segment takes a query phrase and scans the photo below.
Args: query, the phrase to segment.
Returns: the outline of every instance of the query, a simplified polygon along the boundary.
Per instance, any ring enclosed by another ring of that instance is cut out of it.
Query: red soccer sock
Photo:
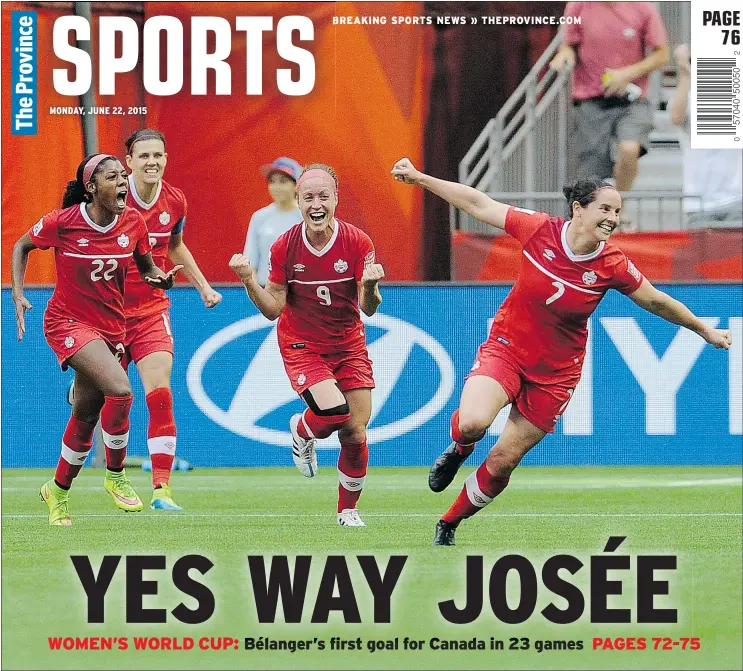
[[[463,519],[470,517],[486,506],[505,489],[511,476],[494,476],[490,474],[484,461],[477,470],[468,476],[460,493],[455,501],[441,519],[446,522],[456,525]]]
[[[458,409],[452,414],[451,421],[451,434],[452,440],[456,443],[459,454],[465,457],[469,456],[474,451],[477,441],[483,436],[481,436],[474,441],[465,437],[461,432],[459,426],[459,411]]]
[[[154,487],[169,483],[176,447],[176,430],[172,394],[169,388],[162,387],[154,390],[147,394],[146,399],[149,412],[148,441],[148,449],[152,463],[152,483]]]
[[[69,420],[63,437],[61,453],[55,473],[55,480],[59,486],[69,488],[82,467],[92,447],[95,424],[90,424],[79,419],[72,415]]]
[[[297,429],[298,434],[304,439],[316,438],[320,439],[328,437],[336,430],[342,427],[350,418],[350,413],[339,415],[316,415],[310,408],[306,408],[299,422]]]
[[[337,466],[339,479],[338,492],[338,512],[350,508],[355,508],[359,499],[364,485],[368,461],[368,449],[366,439],[362,443],[358,444],[341,442],[341,449]]]
[[[107,468],[119,470],[123,468],[129,436],[129,414],[134,397],[131,395],[118,397],[112,396],[106,396],[101,413],[101,426],[105,448]]]

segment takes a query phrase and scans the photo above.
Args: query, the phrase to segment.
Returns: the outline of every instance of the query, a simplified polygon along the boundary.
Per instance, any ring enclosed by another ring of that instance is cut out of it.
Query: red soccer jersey
[[[374,262],[374,249],[371,239],[363,232],[350,224],[334,219],[336,225],[331,239],[321,251],[315,250],[307,240],[304,223],[297,224],[277,239],[271,248],[269,281],[288,286],[286,306],[279,319],[277,331],[280,347],[300,343],[310,344],[317,353],[331,353],[340,347],[351,349],[357,346],[365,347],[365,338],[358,306],[358,283],[361,279],[365,266]]]
[[[153,259],[156,266],[164,270],[171,235],[181,233],[185,224],[187,206],[185,196],[180,190],[161,180],[154,199],[151,203],[145,203],[137,193],[133,177],[131,174],[126,204],[141,213],[145,220],[148,229]],[[171,303],[165,291],[151,287],[142,280],[134,266],[127,275],[125,291],[125,310],[127,319],[135,319],[167,310]]]
[[[609,242],[601,242],[596,252],[578,256],[569,249],[566,234],[569,223],[563,219],[518,208],[509,208],[506,219],[505,231],[518,239],[523,246],[523,257],[518,280],[497,313],[489,337],[510,348],[519,364],[533,374],[554,378],[555,373],[574,374],[582,366],[587,338],[587,321],[607,291],[613,287],[626,295],[638,289],[644,277],[621,251]]]
[[[97,226],[89,217],[83,203],[61,210],[54,210],[43,217],[28,231],[31,239],[39,249],[54,248],[57,280],[54,292],[47,305],[46,317],[56,319],[73,319],[94,328],[113,342],[122,340],[125,328],[124,297],[125,276],[132,261],[134,250],[143,255],[150,251],[146,225],[141,215],[129,207],[106,227]]]

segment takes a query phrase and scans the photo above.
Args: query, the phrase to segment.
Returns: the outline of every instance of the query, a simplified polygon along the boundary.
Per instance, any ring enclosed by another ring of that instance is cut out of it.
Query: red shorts
[[[131,360],[136,364],[144,357],[155,352],[168,352],[173,355],[173,338],[169,314],[167,310],[140,317],[131,317],[126,320],[126,333],[124,341],[126,353],[124,362],[125,368]]]
[[[45,314],[44,321],[44,334],[49,345],[53,350],[63,371],[68,369],[67,360],[89,343],[95,340],[103,340],[112,352],[120,361],[124,351],[123,339],[100,332],[93,327],[71,319],[47,318]]]
[[[372,363],[365,348],[351,352],[345,351],[328,354],[319,354],[306,348],[294,348],[288,346],[280,349],[285,368],[291,384],[296,393],[300,395],[307,389],[320,382],[329,379],[335,379],[341,391],[365,388],[371,389],[375,387],[372,370]]]
[[[538,381],[530,378],[528,370],[523,370],[513,357],[507,347],[488,339],[480,346],[473,367],[468,376],[487,376],[497,381],[508,395],[510,402],[515,403],[517,408],[526,419],[539,428],[549,433],[554,432],[556,423],[565,410],[580,379],[580,370],[568,375],[561,374],[558,380],[545,382],[543,375]]]

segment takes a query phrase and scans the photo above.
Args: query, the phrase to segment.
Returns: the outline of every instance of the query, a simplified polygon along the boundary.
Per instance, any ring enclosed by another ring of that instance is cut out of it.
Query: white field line
[[[521,513],[479,514],[478,518],[488,517],[493,518],[590,518],[698,518],[721,517],[742,517],[743,513],[737,512],[709,512],[705,513]],[[126,516],[127,519],[151,517],[188,518],[334,518],[334,515],[324,513],[306,514],[284,513],[186,513],[180,512],[163,514],[142,512],[137,514],[132,513]],[[362,516],[372,518],[438,518],[441,514],[433,513],[372,513],[364,512]],[[111,518],[119,514],[113,511],[107,514],[99,513],[74,513],[74,518],[95,518],[104,517]],[[37,518],[47,518],[48,514],[2,514],[3,518],[16,519]]]
[[[738,477],[722,477],[717,478],[658,481],[659,480],[645,480],[621,481],[616,479],[594,480],[579,479],[571,480],[544,479],[534,480],[526,478],[522,480],[514,478],[511,489],[530,490],[576,490],[661,488],[743,486],[743,479]],[[178,478],[179,490],[192,491],[239,490],[247,486],[252,491],[277,491],[284,484],[277,482],[260,484],[251,482],[249,486],[237,479],[232,481],[218,478],[218,485],[194,485]],[[426,490],[425,481],[418,479],[405,481],[399,484],[376,484],[373,472],[367,480],[367,491],[370,487],[376,490],[409,491]],[[2,487],[2,492],[15,493],[35,490],[38,478],[28,479],[30,487]],[[73,487],[74,491],[95,491],[102,490],[102,485],[81,484]],[[309,485],[298,478],[287,478],[297,482],[297,487]],[[189,475],[183,477],[190,480],[199,477]]]

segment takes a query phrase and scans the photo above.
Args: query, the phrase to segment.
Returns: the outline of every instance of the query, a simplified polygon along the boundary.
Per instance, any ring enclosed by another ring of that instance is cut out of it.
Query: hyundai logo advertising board
[[[741,286],[730,285],[662,287],[711,324],[733,331],[733,346],[728,353],[708,348],[698,336],[651,316],[614,291],[610,293],[593,316],[583,378],[555,432],[525,458],[525,464],[556,465],[583,464],[738,464],[741,460],[742,408],[741,325]],[[226,288],[220,310],[202,311],[198,293],[185,287],[172,291],[172,325],[177,336],[173,380],[180,455],[197,466],[290,466],[288,418],[305,407],[289,386],[278,351],[275,325],[257,313],[242,289]],[[507,294],[506,286],[408,286],[384,286],[384,302],[378,314],[366,321],[366,334],[376,382],[369,433],[373,466],[429,465],[449,441],[449,421],[480,342],[485,338],[493,315]],[[15,342],[15,329],[3,329],[3,346],[35,367],[31,376],[25,366],[5,366],[2,378],[3,466],[49,467],[57,463],[60,433],[70,410],[65,397],[71,374],[61,372],[43,338],[42,315],[50,290],[29,289],[28,296],[37,309],[27,315],[27,333],[22,343]],[[136,401],[132,413],[130,454],[146,457],[146,410],[137,375],[132,375]],[[483,456],[505,424],[507,408],[495,420],[472,462]],[[335,466],[338,444],[335,437],[319,442],[320,465]],[[45,409],[46,422],[38,423],[38,380],[45,380],[45,399],[60,399]],[[14,320],[9,290],[3,290],[3,318],[10,324]]]

